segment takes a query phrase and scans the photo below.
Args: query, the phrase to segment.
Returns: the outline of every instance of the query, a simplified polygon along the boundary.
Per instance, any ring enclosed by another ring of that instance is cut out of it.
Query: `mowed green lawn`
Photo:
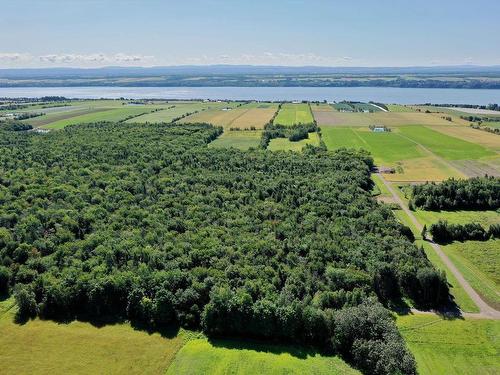
[[[203,338],[189,341],[178,353],[174,361],[167,371],[167,375],[201,375],[208,374],[212,375],[235,374],[295,374],[299,375],[306,374],[361,374],[350,367],[338,357],[324,356],[290,347],[270,345],[234,340],[221,340],[209,341]]]
[[[291,141],[287,138],[276,138],[271,140],[267,148],[268,150],[275,151],[291,151],[300,152],[308,144],[315,146],[319,146],[320,142],[319,138],[318,133],[309,133],[309,138],[294,142]]]
[[[500,365],[500,321],[468,318],[464,319],[446,320],[434,314],[426,315],[410,315],[398,317],[396,322],[400,331],[417,361],[419,375],[451,374],[458,375],[491,375],[499,373]]]
[[[308,124],[314,121],[309,105],[301,103],[299,104],[285,103],[287,104],[283,104],[274,121],[275,124],[287,125],[302,124]]]
[[[415,143],[401,136],[395,132],[374,133],[368,129],[331,127],[321,127],[322,138],[328,148],[334,150],[342,147],[353,148],[363,148],[372,153],[376,164],[382,164],[386,163],[391,164],[401,160],[416,158],[421,157],[426,155],[417,147]]]
[[[477,144],[456,138],[428,128],[423,126],[407,126],[405,127],[400,127],[399,130],[402,135],[421,145],[437,155],[448,160],[466,160],[477,159],[489,156],[494,156],[496,153],[484,147]]]
[[[141,114],[150,112],[156,108],[154,107],[139,106],[135,107],[129,107],[112,109],[102,109],[104,110],[68,118],[50,123],[43,126],[43,128],[50,129],[61,129],[69,125],[102,121],[108,121],[113,122],[122,121],[131,116],[137,116]]]
[[[220,148],[231,148],[231,147],[243,150],[246,150],[252,147],[259,147],[262,131],[231,131],[227,130],[220,136],[215,140],[209,144],[209,147]]]

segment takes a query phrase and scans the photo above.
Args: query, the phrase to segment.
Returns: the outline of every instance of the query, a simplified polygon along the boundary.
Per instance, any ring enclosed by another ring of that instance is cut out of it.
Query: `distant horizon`
[[[294,65],[272,64],[230,64],[217,63],[213,64],[184,64],[140,66],[114,65],[92,66],[65,66],[63,65],[50,67],[44,66],[32,67],[34,66],[8,67],[0,67],[0,71],[11,70],[34,70],[79,69],[86,70],[109,69],[153,69],[168,68],[191,67],[255,67],[278,68],[310,68],[333,69],[400,69],[423,68],[435,69],[442,68],[500,68],[500,64],[455,64],[433,65],[358,65],[354,66],[334,65]]]

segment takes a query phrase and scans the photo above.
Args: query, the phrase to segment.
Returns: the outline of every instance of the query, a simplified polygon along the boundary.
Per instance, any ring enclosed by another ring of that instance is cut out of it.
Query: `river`
[[[343,100],[368,102],[372,101],[385,103],[414,104],[430,103],[439,104],[470,104],[483,105],[491,103],[500,103],[500,90],[466,89],[440,89],[406,88],[362,87],[31,87],[24,87],[20,88],[0,88],[0,97],[20,98],[24,97],[61,96],[69,98],[91,99],[100,98],[112,99],[117,98],[150,99],[210,99],[284,101],[302,100],[315,101],[339,101]]]

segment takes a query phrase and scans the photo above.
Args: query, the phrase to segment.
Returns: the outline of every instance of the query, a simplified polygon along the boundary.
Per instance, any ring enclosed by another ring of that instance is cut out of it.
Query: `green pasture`
[[[396,322],[399,329],[416,359],[419,373],[421,375],[449,374],[460,375],[491,375],[498,374],[500,366],[500,321],[467,318],[463,319],[445,319],[433,314],[398,316]]]
[[[297,104],[287,103],[283,104],[274,121],[275,124],[287,125],[302,124],[308,124],[313,122],[314,120],[310,109],[309,104],[302,104],[304,103]]]

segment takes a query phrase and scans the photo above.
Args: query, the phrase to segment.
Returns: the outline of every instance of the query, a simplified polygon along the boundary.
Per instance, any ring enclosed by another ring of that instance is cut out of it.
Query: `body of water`
[[[89,99],[102,98],[115,99],[120,97],[131,99],[210,99],[278,101],[282,100],[289,101],[298,100],[321,101],[373,101],[385,103],[414,104],[428,103],[441,104],[472,104],[483,105],[491,103],[500,103],[500,90],[402,88],[366,87],[45,87],[24,87],[22,88],[0,88],[0,97],[20,98],[24,97],[61,96],[72,98]]]

